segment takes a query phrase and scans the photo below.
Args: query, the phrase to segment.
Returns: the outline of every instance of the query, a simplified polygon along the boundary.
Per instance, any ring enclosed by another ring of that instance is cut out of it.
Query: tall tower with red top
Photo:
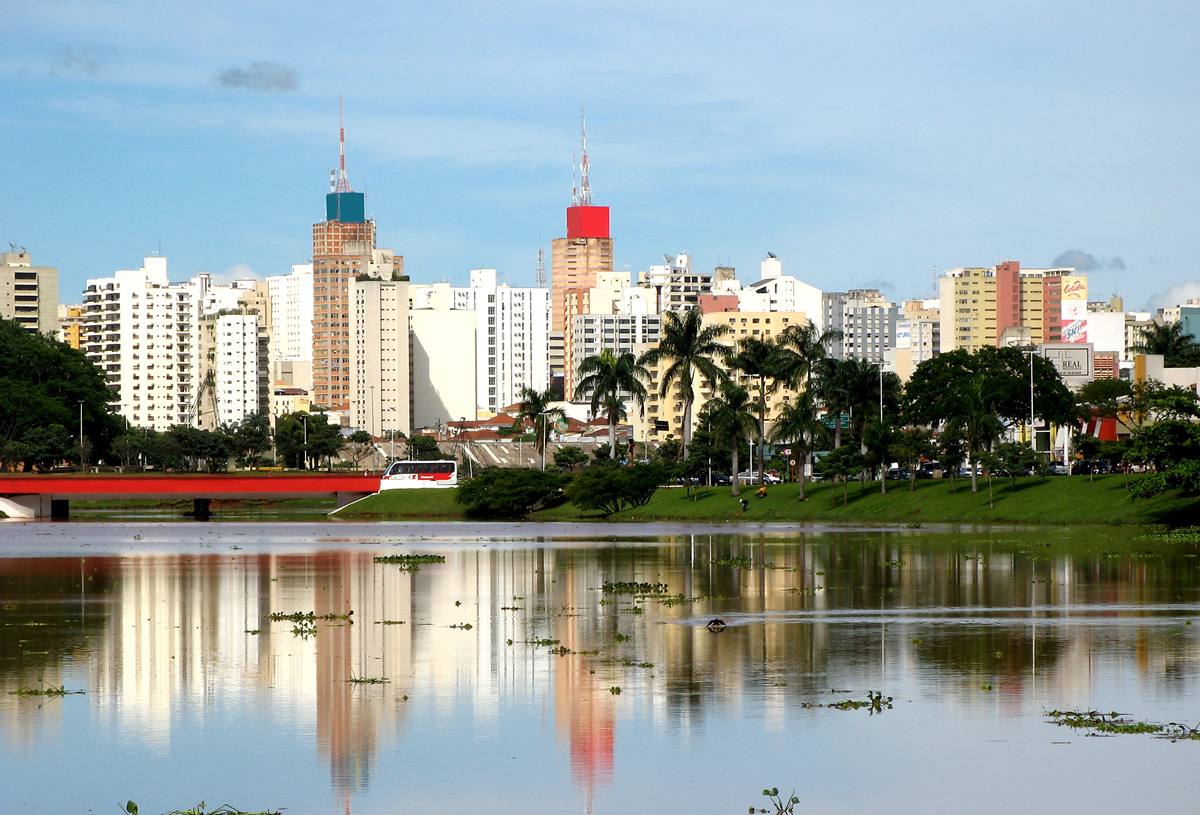
[[[572,332],[566,305],[569,290],[596,287],[598,274],[613,271],[613,244],[610,232],[609,208],[592,204],[586,137],[586,118],[581,110],[582,158],[577,168],[579,184],[572,189],[572,201],[566,212],[566,237],[553,240],[551,272],[551,324],[550,357],[552,378],[562,374],[564,362],[564,341]]]

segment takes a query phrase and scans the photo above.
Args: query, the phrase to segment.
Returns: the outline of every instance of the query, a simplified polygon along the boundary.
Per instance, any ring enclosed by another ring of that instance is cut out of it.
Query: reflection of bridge
[[[236,499],[306,497],[335,498],[339,507],[379,490],[380,476],[332,474],[134,474],[72,475],[0,475],[0,509],[10,517],[25,518],[42,517],[67,518],[70,500],[155,499],[192,499],[194,516],[198,521],[209,518],[210,502],[214,499]]]

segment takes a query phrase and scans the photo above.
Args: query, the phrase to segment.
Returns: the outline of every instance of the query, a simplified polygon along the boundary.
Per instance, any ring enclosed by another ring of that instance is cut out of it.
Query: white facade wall
[[[477,418],[478,407],[476,369],[476,314],[470,310],[415,309],[409,313],[413,428],[433,427],[439,419],[443,422]]]
[[[781,261],[777,258],[769,257],[762,262],[760,280],[741,289],[739,293],[739,310],[748,311],[804,312],[819,330],[824,330],[823,291],[794,277],[782,275]]]

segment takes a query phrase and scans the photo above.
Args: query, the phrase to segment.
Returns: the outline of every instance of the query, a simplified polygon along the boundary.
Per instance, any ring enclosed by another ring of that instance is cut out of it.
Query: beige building
[[[80,350],[83,328],[86,321],[86,313],[83,305],[59,305],[58,310],[58,336],[62,341],[75,350]]]
[[[1017,261],[1007,261],[990,268],[959,268],[948,271],[940,279],[940,337],[943,352],[962,348],[972,351],[985,346],[999,346],[1008,336],[1021,343],[1070,342],[1086,342],[1086,313],[1087,285],[1085,277],[1074,275],[1074,268],[1022,269]]]
[[[659,396],[659,375],[672,363],[665,361],[655,366],[648,366],[651,374],[651,383],[646,387],[650,394],[646,403],[644,416],[631,409],[630,416],[636,440],[663,441],[670,438],[681,438],[684,406],[677,386],[663,398]],[[726,325],[732,330],[720,341],[732,348],[743,338],[773,339],[790,326],[807,324],[809,318],[802,312],[719,312],[704,314],[703,325]],[[703,406],[716,393],[712,383],[698,376],[693,383],[695,398],[692,413],[693,430],[699,425],[698,417]],[[772,421],[780,406],[789,402],[795,395],[794,391],[782,387],[767,396],[767,428],[769,434]],[[755,397],[757,384],[751,378],[741,377],[738,381]],[[667,421],[669,430],[655,430],[658,421]],[[646,345],[638,349],[638,354],[652,346]]]
[[[369,279],[351,281],[350,286],[351,318],[352,322],[350,355],[351,385],[349,396],[350,424],[378,438],[393,430],[410,434],[412,428],[410,379],[409,286],[408,281]]]
[[[19,251],[0,253],[0,317],[18,322],[26,330],[56,337],[58,330],[58,269],[51,267],[36,267],[32,265],[30,253],[19,247]]]

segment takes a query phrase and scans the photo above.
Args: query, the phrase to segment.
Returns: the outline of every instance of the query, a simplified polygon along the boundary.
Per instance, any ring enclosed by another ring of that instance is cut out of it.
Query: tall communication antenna
[[[331,191],[339,193],[347,193],[352,191],[348,182],[345,166],[345,145],[343,111],[343,101],[341,96],[339,96],[339,169],[336,182]]]
[[[538,264],[536,278],[536,284],[538,288],[544,288],[546,284],[546,277],[544,259],[544,250],[539,249],[538,254]]]
[[[580,186],[578,198],[578,206],[591,206],[592,200],[589,178],[589,167],[586,144],[586,122],[585,109],[581,107],[582,156],[580,166]]]
[[[575,207],[579,205],[579,192],[577,184],[577,174],[576,155],[572,154],[572,207]]]

